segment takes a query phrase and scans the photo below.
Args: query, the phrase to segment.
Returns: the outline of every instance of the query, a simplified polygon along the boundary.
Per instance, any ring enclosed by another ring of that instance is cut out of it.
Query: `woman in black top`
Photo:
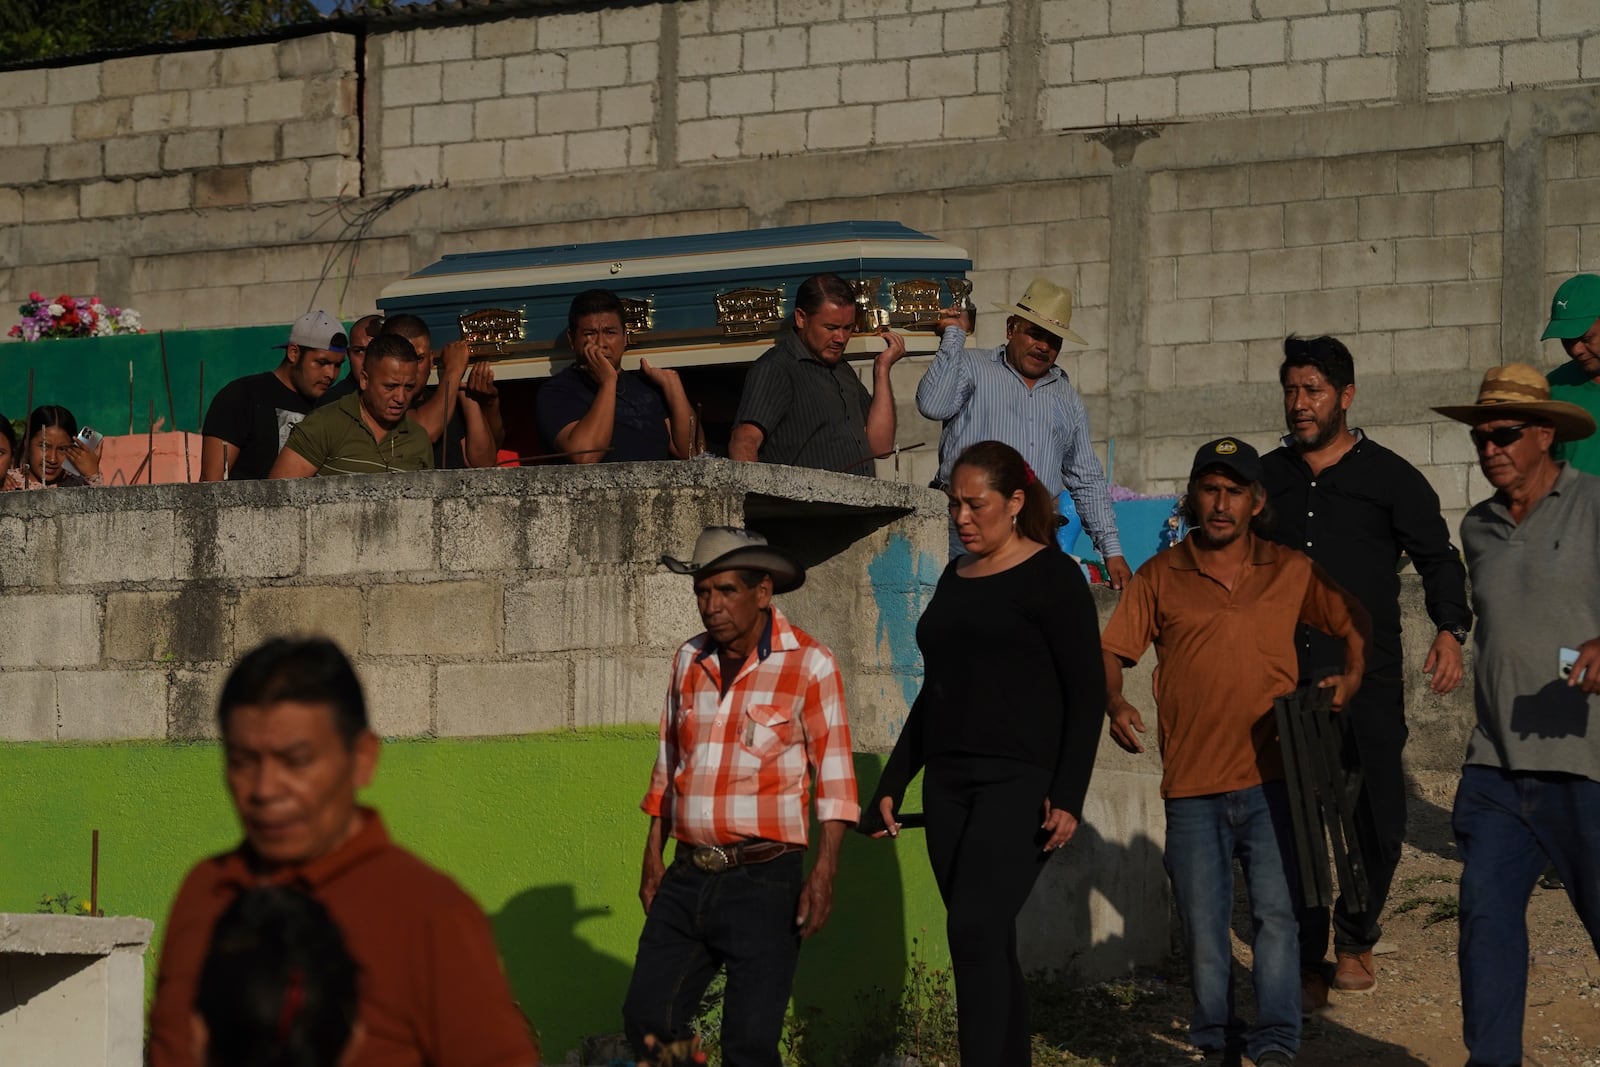
[[[922,769],[928,854],[948,913],[947,932],[954,970],[962,1067],[1017,1067],[1031,1062],[1026,993],[1017,953],[1016,918],[1051,852],[1065,845],[1078,826],[1107,703],[1096,611],[1079,567],[1055,545],[1056,514],[1046,491],[1014,448],[988,440],[965,449],[953,468],[949,491],[951,516],[966,553],[948,565],[916,630],[925,668],[924,683],[878,785],[867,818],[883,820],[874,836],[898,834],[895,812],[911,779]]]

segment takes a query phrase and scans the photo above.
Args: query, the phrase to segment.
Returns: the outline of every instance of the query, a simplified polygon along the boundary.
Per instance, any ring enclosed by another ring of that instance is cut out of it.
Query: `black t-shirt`
[[[222,388],[213,399],[205,417],[202,432],[204,436],[216,437],[239,448],[238,456],[227,472],[230,480],[265,479],[291,431],[313,408],[313,402],[287,386],[271,371],[236,379]]]
[[[1105,715],[1106,689],[1096,609],[1078,565],[1052,545],[1006,570],[983,577],[961,577],[955,560],[947,566],[915,631],[925,667],[924,682],[870,804],[863,807],[864,822],[875,821],[878,800],[887,794],[899,801],[911,779],[932,756],[1005,757],[1033,764],[1051,773],[1051,803],[1080,817]]]
[[[602,461],[657,461],[671,458],[666,406],[660,392],[641,371],[626,371],[619,375],[611,449],[602,457]],[[574,365],[556,374],[539,389],[535,405],[538,428],[545,447],[552,452],[560,451],[554,440],[561,430],[584,417],[593,405],[599,389],[591,377]]]

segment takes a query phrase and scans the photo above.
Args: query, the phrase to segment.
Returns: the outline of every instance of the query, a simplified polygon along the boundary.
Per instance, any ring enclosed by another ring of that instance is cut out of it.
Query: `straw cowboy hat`
[[[697,580],[703,576],[733,569],[749,569],[763,571],[771,576],[774,593],[783,593],[799,588],[805,581],[805,572],[800,563],[787,553],[770,546],[765,537],[752,531],[734,527],[716,526],[705,528],[697,539],[692,558],[687,562],[665,555],[661,557],[662,564],[675,573],[693,576]]]
[[[1041,276],[1031,282],[1020,300],[1014,306],[995,302],[995,308],[1023,318],[1066,340],[1083,345],[1089,343],[1069,327],[1073,306],[1072,290],[1057,285]]]
[[[1552,424],[1557,442],[1587,438],[1597,430],[1594,418],[1580,406],[1568,402],[1551,400],[1549,384],[1544,375],[1531,366],[1520,362],[1490,368],[1485,374],[1475,404],[1433,407],[1434,411],[1453,419],[1472,425],[1503,418],[1527,418]]]

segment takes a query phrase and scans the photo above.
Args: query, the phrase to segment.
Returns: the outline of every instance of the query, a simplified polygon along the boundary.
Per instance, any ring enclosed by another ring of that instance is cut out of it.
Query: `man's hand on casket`
[[[1111,721],[1110,732],[1112,739],[1124,750],[1133,753],[1141,753],[1145,750],[1138,736],[1146,731],[1140,714],[1136,708],[1125,699],[1116,696],[1108,709],[1108,714]]]
[[[463,386],[464,397],[480,404],[490,404],[498,398],[498,389],[495,383],[491,365],[485,361],[472,367]]]
[[[441,354],[440,383],[444,384],[452,382],[460,383],[465,373],[470,360],[471,348],[467,341],[458,339],[447,343]]]
[[[880,369],[887,369],[907,354],[904,340],[898,333],[886,329],[878,335],[885,341],[886,348],[875,357],[875,368]]]
[[[966,308],[949,307],[940,309],[937,315],[935,331],[942,336],[947,329],[953,326],[957,327],[970,334],[974,326],[971,310]]]

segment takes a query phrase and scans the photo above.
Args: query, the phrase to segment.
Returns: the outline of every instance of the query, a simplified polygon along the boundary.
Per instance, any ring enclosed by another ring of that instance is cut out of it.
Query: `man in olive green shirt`
[[[403,337],[383,335],[371,341],[358,377],[359,390],[309,414],[295,427],[269,473],[271,478],[303,478],[317,475],[375,473],[433,469],[433,450],[428,433],[409,415],[409,405],[417,386],[417,353]]]

